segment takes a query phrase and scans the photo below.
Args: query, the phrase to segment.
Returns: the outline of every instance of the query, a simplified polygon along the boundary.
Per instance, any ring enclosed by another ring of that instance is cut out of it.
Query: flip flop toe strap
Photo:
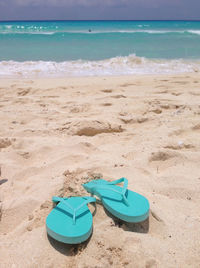
[[[52,201],[57,203],[58,202],[62,202],[66,207],[72,211],[72,213],[71,213],[68,211],[66,211],[72,215],[73,225],[77,224],[76,223],[76,214],[78,210],[84,206],[89,203],[96,202],[96,198],[92,197],[81,197],[86,200],[82,203],[82,204],[75,208],[68,203],[70,202],[66,201],[70,198],[64,198],[53,196]]]
[[[98,196],[99,196],[98,191],[98,189],[109,190],[117,193],[121,195],[122,197],[122,199],[125,204],[125,205],[129,206],[129,203],[125,195],[127,190],[128,184],[128,180],[125,178],[124,177],[120,178],[120,179],[109,182],[106,183],[102,185],[98,185],[98,184],[92,187],[92,189],[91,189],[93,193],[94,193]],[[108,186],[112,185],[115,185],[120,183],[123,182],[124,182],[123,187],[120,188],[123,190],[119,191],[110,187]]]

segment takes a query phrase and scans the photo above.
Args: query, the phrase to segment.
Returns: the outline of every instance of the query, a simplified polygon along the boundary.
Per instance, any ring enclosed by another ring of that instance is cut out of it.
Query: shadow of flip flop
[[[2,185],[2,184],[7,182],[9,180],[7,179],[1,179],[0,181],[0,185]]]

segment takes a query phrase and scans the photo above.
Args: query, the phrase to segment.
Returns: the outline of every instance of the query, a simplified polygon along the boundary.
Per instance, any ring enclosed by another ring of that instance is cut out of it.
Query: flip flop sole
[[[134,210],[129,214],[126,213],[126,210],[122,211],[122,210],[119,211],[112,207],[112,204],[103,198],[102,197],[102,202],[105,208],[113,215],[117,218],[121,219],[122,221],[136,223],[141,222],[145,220],[149,217],[149,204],[147,199],[145,200],[143,204],[145,207],[142,211],[138,213],[134,213]],[[128,200],[129,202],[129,199]]]

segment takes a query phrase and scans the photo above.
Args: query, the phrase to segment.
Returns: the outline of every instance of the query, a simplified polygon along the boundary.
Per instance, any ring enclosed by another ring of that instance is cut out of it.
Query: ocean
[[[29,77],[54,76],[58,77],[69,76],[117,75],[140,74],[157,74],[191,72],[196,72],[200,71],[200,21],[12,21],[8,22],[0,22],[0,77]]]

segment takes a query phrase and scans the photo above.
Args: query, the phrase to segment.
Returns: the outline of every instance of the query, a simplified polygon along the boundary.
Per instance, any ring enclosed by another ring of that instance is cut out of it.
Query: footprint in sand
[[[69,147],[70,150],[73,151],[77,149],[78,150],[81,152],[88,154],[90,154],[95,151],[99,151],[100,150],[91,143],[87,142],[80,142],[74,145]]]
[[[106,90],[102,90],[102,92],[107,93],[112,93],[114,91],[110,89],[104,89]]]
[[[160,151],[152,153],[148,160],[151,164],[152,167],[157,170],[157,173],[163,172],[165,170],[175,166],[180,165],[182,166],[187,159],[185,155],[179,152],[171,151]]]
[[[64,86],[60,86],[57,88],[61,89],[65,89],[64,90],[68,89],[68,88]]]
[[[70,112],[73,113],[81,113],[89,111],[90,108],[90,104],[86,104],[82,105],[75,105],[71,107],[70,108]]]
[[[122,157],[128,160],[133,160],[135,157],[135,152],[133,151],[134,152],[129,152],[125,154],[122,155]]]
[[[151,153],[151,156],[149,158],[149,162],[160,161],[165,161],[175,157],[179,156],[179,154],[174,152],[169,152],[161,151],[157,151],[159,152],[155,152]]]
[[[54,95],[50,95],[46,96],[43,96],[43,98],[58,98],[60,96]]]
[[[179,84],[184,85],[189,84],[189,82],[187,81],[172,81],[171,83]]]
[[[192,127],[192,130],[200,130],[200,123],[196,124],[196,125]]]
[[[12,204],[12,208],[6,209],[3,210],[0,227],[0,232],[4,233],[5,232],[7,233],[12,231],[26,219],[30,213],[30,211],[32,211],[37,207],[38,203],[36,200],[27,199],[29,200],[25,200],[19,205],[15,206],[15,204]]]
[[[162,109],[161,109],[157,107],[158,108],[154,108],[149,111],[152,112],[156,114],[161,114],[162,113]]]
[[[189,92],[190,95],[199,96],[200,96],[200,93],[198,92]]]
[[[171,199],[179,199],[191,201],[195,199],[197,199],[198,201],[200,192],[199,190],[191,190],[179,187],[166,187],[162,189],[157,193],[168,197]]]
[[[195,147],[195,146],[189,143],[185,143],[182,141],[180,141],[176,143],[167,144],[169,145],[164,146],[164,148],[169,149],[175,150],[190,149],[194,149]]]
[[[29,159],[31,156],[31,154],[29,152],[19,151],[16,153],[21,156],[25,159]]]
[[[127,267],[131,262],[131,256],[124,254],[122,247],[118,246],[108,245],[107,244],[101,237],[101,241],[95,241],[95,245],[94,245],[96,253],[97,252],[101,252],[101,254],[97,256],[97,258],[98,262],[103,266],[98,266],[101,267]]]
[[[28,94],[31,90],[33,88],[30,87],[28,88],[18,88],[18,90],[19,90],[17,94],[19,95],[17,96],[24,96]]]
[[[6,138],[0,138],[0,149],[9,147],[12,143],[10,139]]]
[[[110,103],[102,103],[101,106],[112,106],[114,104]]]
[[[37,209],[35,212],[28,215],[28,222],[29,222],[27,227],[27,231],[31,231],[36,228],[43,226],[44,226],[46,217],[47,217],[51,210],[53,206],[52,202],[49,201],[45,201],[45,202],[41,204],[40,209]]]
[[[178,136],[186,132],[186,130],[182,129],[177,129],[177,130],[170,132],[168,136]]]
[[[22,149],[24,145],[24,141],[19,139],[16,139],[12,144],[12,148],[14,149],[18,149],[18,150]]]
[[[145,122],[149,120],[147,117],[131,117],[125,116],[127,117],[122,116],[124,117],[120,117],[119,119],[126,124],[138,123],[140,124]]]
[[[117,99],[122,98],[126,98],[126,96],[122,95],[114,95],[110,97],[112,98],[116,98]]]
[[[119,86],[122,87],[126,87],[138,85],[136,84],[126,83]]]
[[[182,93],[180,92],[171,92],[172,95],[177,96],[182,95]]]
[[[151,259],[147,261],[146,260],[145,268],[158,268],[159,266],[156,260],[152,259]]]
[[[166,104],[164,103],[159,106],[163,109],[168,109],[172,108],[171,105],[170,106],[167,102]]]

